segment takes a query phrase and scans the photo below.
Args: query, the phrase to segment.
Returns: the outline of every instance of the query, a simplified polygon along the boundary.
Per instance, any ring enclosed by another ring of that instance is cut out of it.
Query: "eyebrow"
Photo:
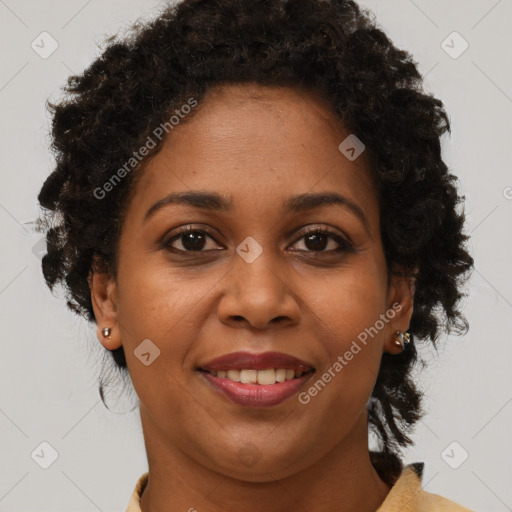
[[[211,192],[195,191],[184,191],[186,192],[171,193],[155,203],[149,208],[144,217],[143,223],[147,222],[157,211],[169,205],[184,205],[206,210],[211,211],[223,211],[228,212],[232,210],[233,204],[231,200],[219,194]],[[322,193],[305,193],[293,196],[287,199],[283,205],[284,213],[298,213],[320,207],[326,205],[340,205],[345,207],[352,211],[361,221],[370,235],[369,222],[362,208],[358,205],[346,197],[334,192],[324,192]]]

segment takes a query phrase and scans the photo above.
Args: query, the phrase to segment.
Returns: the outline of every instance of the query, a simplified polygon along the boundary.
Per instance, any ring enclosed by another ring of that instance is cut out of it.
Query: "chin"
[[[267,441],[264,445],[266,449],[262,450],[258,449],[254,444],[249,441],[240,448],[231,448],[223,451],[223,453],[215,457],[215,465],[214,470],[229,477],[248,482],[261,483],[269,482],[286,478],[306,468],[316,461],[306,459],[303,454],[297,452],[297,448],[290,447],[286,450],[281,450],[281,453],[276,453],[276,449]],[[234,456],[225,461],[225,456],[228,451],[234,452]]]

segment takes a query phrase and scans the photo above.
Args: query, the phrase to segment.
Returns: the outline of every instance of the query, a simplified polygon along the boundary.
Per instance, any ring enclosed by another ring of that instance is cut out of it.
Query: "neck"
[[[141,512],[167,512],[171,510],[222,512],[229,510],[243,510],[247,512],[280,512],[298,508],[320,512],[346,512],[356,510],[360,512],[376,512],[391,488],[380,479],[370,460],[368,448],[367,417],[362,415],[350,435],[312,465],[301,471],[282,478],[268,478],[264,481],[250,481],[238,479],[199,464],[175,446],[170,446],[141,406],[141,414],[149,468],[149,479],[141,499]]]

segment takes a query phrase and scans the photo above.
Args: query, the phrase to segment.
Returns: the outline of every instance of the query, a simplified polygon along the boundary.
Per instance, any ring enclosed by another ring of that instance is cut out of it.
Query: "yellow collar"
[[[423,465],[422,463],[415,463],[405,467],[384,501],[376,512],[472,512],[472,511],[437,495],[426,492],[422,489],[421,480]],[[134,490],[127,507],[126,512],[141,512],[140,503],[140,498],[147,484],[149,476],[149,471],[139,477]]]

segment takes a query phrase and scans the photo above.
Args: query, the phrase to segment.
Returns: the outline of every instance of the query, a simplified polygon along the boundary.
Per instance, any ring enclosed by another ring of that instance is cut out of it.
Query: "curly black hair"
[[[87,276],[93,270],[116,273],[119,234],[130,195],[149,158],[137,163],[124,179],[109,188],[109,200],[98,200],[98,192],[150,137],[179,108],[194,98],[198,103],[214,85],[251,82],[271,86],[282,86],[311,91],[328,102],[335,117],[364,143],[372,162],[372,174],[377,184],[383,246],[389,275],[401,268],[402,275],[415,277],[414,307],[409,330],[413,340],[400,355],[383,354],[378,378],[367,407],[369,427],[377,434],[383,447],[380,457],[385,463],[380,476],[392,483],[400,471],[399,449],[413,443],[408,434],[422,414],[421,395],[410,375],[417,358],[416,340],[429,340],[435,345],[441,329],[459,334],[467,332],[469,324],[461,312],[462,286],[475,262],[465,248],[468,237],[463,234],[464,213],[454,177],[441,158],[440,137],[451,128],[443,103],[423,90],[421,76],[410,53],[396,48],[375,21],[373,14],[350,0],[185,0],[175,5],[167,5],[153,20],[134,24],[126,35],[107,38],[102,53],[82,74],[69,77],[60,104],[47,103],[52,115],[52,147],[57,163],[37,197],[46,212],[38,221],[46,233],[47,252],[42,261],[43,276],[51,290],[58,281],[65,285],[68,308],[95,322]],[[127,369],[122,346],[111,352],[117,368]],[[161,148],[163,138],[157,140],[152,156]]]

